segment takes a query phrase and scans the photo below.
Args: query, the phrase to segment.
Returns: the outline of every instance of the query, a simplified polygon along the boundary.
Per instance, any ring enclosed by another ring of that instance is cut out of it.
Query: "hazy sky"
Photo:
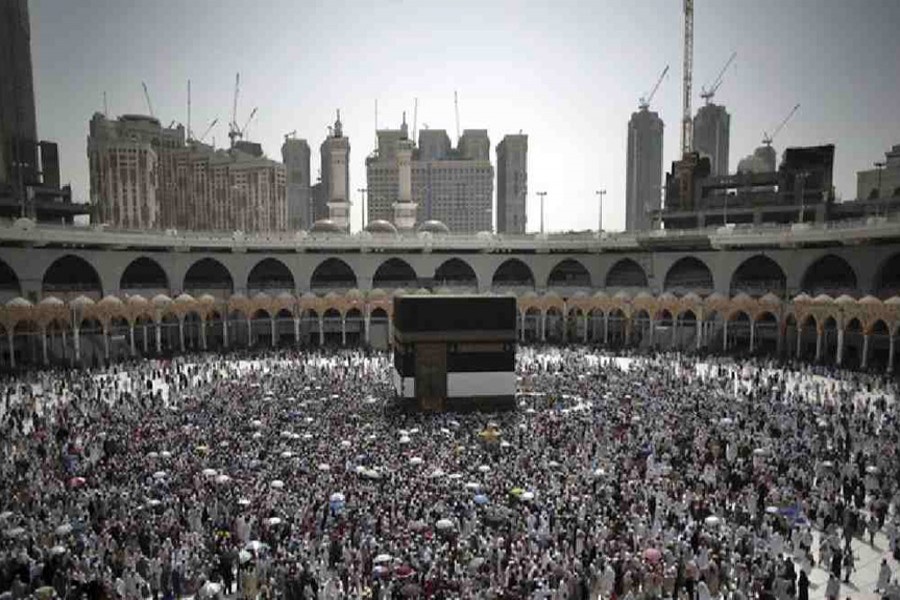
[[[546,225],[551,231],[597,227],[596,189],[605,188],[604,227],[611,230],[624,227],[626,122],[667,63],[672,67],[651,105],[665,121],[665,170],[676,157],[680,143],[682,32],[681,0],[427,1],[152,0],[30,0],[39,134],[60,143],[63,180],[72,182],[76,200],[88,199],[86,140],[90,115],[102,109],[105,90],[111,115],[147,112],[140,81],[149,86],[155,114],[163,123],[186,122],[186,80],[192,79],[192,126],[198,134],[217,116],[220,122],[208,137],[225,146],[236,70],[242,74],[238,122],[260,107],[249,136],[279,161],[283,134],[294,129],[313,147],[313,175],[319,170],[318,148],[338,107],[350,142],[354,229],[360,221],[358,188],[365,187],[364,159],[375,147],[374,100],[378,98],[380,128],[397,127],[405,109],[411,126],[414,98],[419,97],[418,124],[456,134],[452,92],[458,90],[461,128],[487,128],[494,148],[504,134],[522,130],[529,135],[529,230],[539,228],[538,191],[547,190]],[[900,8],[897,0],[696,0],[694,74],[696,108],[700,85],[711,81],[733,50],[739,54],[716,98],[731,112],[731,170],[798,102],[803,106],[773,144],[780,154],[786,146],[835,143],[837,192],[847,199],[855,196],[856,170],[870,167],[891,144],[900,143]]]

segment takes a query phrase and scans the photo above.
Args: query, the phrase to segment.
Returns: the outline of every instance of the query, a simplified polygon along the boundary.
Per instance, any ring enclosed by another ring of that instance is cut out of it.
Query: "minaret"
[[[393,205],[394,213],[394,223],[399,232],[408,231],[415,229],[418,204],[412,201],[412,182],[411,165],[413,149],[413,144],[408,138],[408,130],[404,111],[401,129],[401,138],[399,142],[397,151],[398,177],[398,201]]]
[[[349,141],[343,135],[339,109],[336,120],[330,136],[326,142],[328,150],[327,154],[329,174],[328,199],[327,203],[330,219],[341,228],[349,232],[350,220],[350,203],[348,191],[349,185],[348,177]]]

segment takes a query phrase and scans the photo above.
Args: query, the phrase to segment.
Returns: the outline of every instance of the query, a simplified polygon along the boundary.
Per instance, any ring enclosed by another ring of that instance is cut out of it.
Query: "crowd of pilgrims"
[[[849,598],[855,569],[853,545],[886,539],[875,589],[858,591],[897,600],[900,595],[895,573],[900,521],[900,433],[895,382],[870,375],[724,358],[704,360],[673,354],[621,359],[586,348],[519,348],[517,410],[493,414],[413,414],[400,409],[392,400],[390,356],[382,353],[344,350],[237,355],[194,355],[166,361],[142,361],[94,370],[44,371],[15,375],[0,384],[0,590],[6,598],[210,598],[487,598],[620,599],[809,598],[813,570],[830,573],[814,597]]]

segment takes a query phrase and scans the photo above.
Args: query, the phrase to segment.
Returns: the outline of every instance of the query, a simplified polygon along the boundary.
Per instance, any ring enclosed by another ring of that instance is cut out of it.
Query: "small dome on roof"
[[[894,296],[884,301],[884,304],[889,305],[900,305],[900,296]]]
[[[867,295],[862,298],[859,301],[860,304],[881,304],[881,301],[876,297],[869,295]]]
[[[191,295],[186,293],[183,293],[175,298],[175,301],[179,303],[188,303],[195,302],[195,299]]]
[[[714,294],[709,295],[706,299],[707,303],[719,301],[724,301],[728,299],[722,294],[717,292],[712,293]]]
[[[53,296],[49,296],[42,299],[39,303],[39,305],[46,306],[60,306],[65,305],[63,301]]]
[[[357,300],[362,299],[363,295],[361,291],[356,288],[352,288],[345,293],[345,298],[350,299]]]
[[[641,291],[636,295],[634,299],[637,300],[641,300],[650,299],[654,298],[646,291]]]
[[[315,222],[309,231],[313,233],[344,233],[343,229],[336,223],[332,220],[327,218],[315,221]]]
[[[295,297],[291,293],[286,291],[282,291],[277,295],[277,299],[285,301],[293,301]]]
[[[808,294],[804,293],[800,293],[800,294],[794,297],[793,302],[808,302],[812,301],[812,299]]]
[[[671,292],[667,291],[662,294],[659,297],[660,300],[675,300],[676,298],[674,294]]]
[[[209,294],[204,294],[200,296],[196,299],[201,303],[206,304],[216,303],[216,298]]]
[[[593,298],[598,299],[607,299],[610,297],[609,296],[605,291],[601,290],[596,292],[593,296]]]
[[[576,299],[583,299],[588,298],[588,294],[584,291],[580,290],[574,294],[573,298]]]
[[[632,297],[631,296],[627,291],[623,290],[621,290],[614,295],[613,298],[621,300],[628,300]]]
[[[253,300],[262,301],[269,301],[271,298],[267,293],[263,292],[258,292],[253,296]]]
[[[111,296],[106,296],[99,301],[98,305],[109,306],[121,306],[123,303],[118,297],[109,295]]]
[[[694,292],[689,292],[682,297],[682,301],[695,302],[699,302],[702,300],[699,295],[698,295]]]
[[[383,289],[379,288],[375,288],[369,292],[368,296],[370,300],[379,300],[385,298],[387,295]]]
[[[842,304],[851,304],[857,302],[854,298],[846,294],[844,294],[835,299],[835,303]]]
[[[426,232],[434,234],[446,234],[450,233],[449,228],[443,222],[436,220],[429,220],[422,223],[418,228],[418,233]]]
[[[773,293],[769,292],[760,298],[760,302],[766,304],[780,304],[781,302],[780,298]]]
[[[167,304],[172,302],[171,298],[170,298],[164,294],[158,294],[153,298],[151,302],[155,305]]]
[[[6,304],[7,307],[31,307],[32,303],[26,299],[21,297],[17,297],[8,301]]]
[[[386,220],[374,220],[367,224],[365,228],[365,231],[375,234],[397,234],[397,229],[393,224]]]
[[[814,302],[819,303],[832,303],[834,300],[828,295],[823,293],[815,297]]]
[[[147,304],[148,300],[139,294],[135,294],[127,297],[127,302],[131,304]]]

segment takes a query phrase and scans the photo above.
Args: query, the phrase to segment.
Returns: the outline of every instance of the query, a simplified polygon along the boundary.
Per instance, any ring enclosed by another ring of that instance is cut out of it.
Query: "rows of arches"
[[[172,299],[160,294],[148,300],[137,294],[124,301],[111,295],[97,301],[83,295],[67,302],[51,296],[34,305],[19,297],[0,306],[0,364],[93,364],[140,356],[161,356],[180,352],[294,345],[340,345],[369,344],[384,348],[390,343],[393,297],[408,293],[429,293],[421,289],[411,292],[374,290],[366,295],[355,288],[341,294],[332,291],[321,297],[310,293],[298,297],[286,292],[274,296],[261,292],[250,298],[237,294],[224,301],[206,293],[196,298],[186,293]],[[692,292],[679,297],[669,291],[655,297],[644,291],[633,295],[623,289],[613,294],[579,292],[565,299],[553,291],[542,295],[530,290],[517,295],[517,335],[522,342],[580,342],[625,347],[760,353],[809,359],[822,363],[867,367],[877,364],[891,370],[895,363],[895,339],[900,328],[900,296],[883,301],[871,296],[861,298],[798,295],[788,303],[769,293],[757,299],[743,293],[729,298],[715,293],[703,298]]]
[[[211,257],[200,258],[191,264],[181,281],[172,281],[154,256],[141,256],[128,263],[117,282],[122,293],[151,295],[176,289],[195,296],[207,293],[225,297],[239,291],[249,294],[291,292],[301,289],[306,282],[297,281],[292,271],[283,261],[273,257],[263,258],[250,269],[245,286],[238,288],[230,270],[221,261]],[[429,287],[480,289],[477,272],[465,258],[452,257],[439,264],[430,280],[421,280],[411,265],[400,257],[391,257],[381,263],[375,271],[371,286],[386,289]],[[546,280],[546,288],[560,290],[590,290],[600,283],[605,289],[642,290],[649,286],[648,267],[631,258],[621,258],[612,264],[601,281],[594,281],[582,261],[567,257],[554,265]],[[97,271],[87,260],[71,253],[55,260],[41,276],[41,294],[65,298],[86,295],[96,300],[103,296],[103,287]],[[824,293],[833,296],[858,294],[861,287],[857,272],[846,259],[828,252],[807,265],[799,282],[799,291],[814,297]],[[730,278],[729,293],[759,297],[769,292],[783,299],[787,291],[787,277],[782,266],[771,256],[759,254],[748,258],[736,267]],[[686,255],[675,262],[664,273],[662,290],[680,295],[690,292],[703,296],[711,294],[715,287],[712,270],[702,259]],[[359,279],[353,268],[339,257],[327,257],[316,266],[308,283],[308,289],[321,293],[359,288]],[[518,292],[536,289],[542,285],[527,262],[519,258],[509,258],[494,268],[490,287]],[[886,259],[878,268],[871,289],[874,296],[885,299],[900,293],[900,252]],[[7,264],[0,259],[0,293],[6,298],[22,295],[20,276]]]

